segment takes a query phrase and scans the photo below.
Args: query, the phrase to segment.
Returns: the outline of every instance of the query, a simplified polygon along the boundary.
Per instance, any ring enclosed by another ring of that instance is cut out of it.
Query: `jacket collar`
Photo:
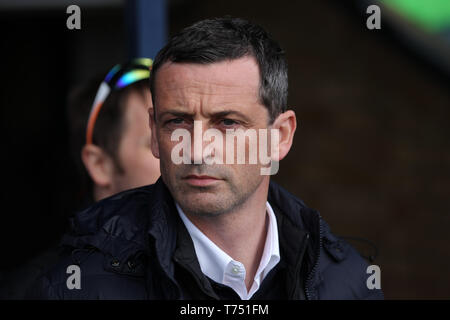
[[[172,260],[177,244],[177,215],[174,200],[161,178],[153,185],[126,191],[104,200],[77,214],[71,221],[72,232],[63,237],[62,244],[77,248],[95,247],[119,261],[125,262],[133,256],[139,253],[144,253],[155,259],[160,270],[176,285],[174,278],[174,265]],[[306,274],[310,273],[317,259],[321,244],[321,220],[318,212],[307,207],[303,202],[272,181],[269,187],[268,200],[275,212],[280,223],[279,229],[280,243],[284,252],[294,258],[296,252],[306,252]],[[307,234],[309,238],[308,248],[301,250],[301,241],[294,240]],[[295,257],[294,261],[298,261],[302,257]],[[295,239],[289,236],[295,234]]]
[[[319,246],[310,244],[311,234],[319,234],[319,221],[320,217],[317,212],[309,208],[300,200],[273,182],[271,182],[269,189],[268,200],[272,207],[277,219],[280,249],[288,267],[287,271],[286,286],[290,299],[305,299],[302,283],[306,282],[306,276],[313,267],[315,249]],[[199,286],[206,294],[213,298],[218,299],[218,297],[212,288],[210,283],[201,271],[199,263],[195,256],[194,246],[184,225],[176,212],[176,208],[171,197],[167,206],[171,208],[170,211],[171,220],[177,228],[176,233],[178,237],[175,250],[173,255],[174,260],[179,263],[193,275]],[[310,232],[305,226],[315,227]],[[304,258],[306,252],[307,252],[305,264],[303,264]],[[309,220],[316,220],[305,223],[304,219]],[[159,199],[166,199],[165,195]],[[302,273],[300,273],[300,268],[303,268]],[[319,238],[314,235],[313,239]],[[170,250],[164,253],[173,252]],[[169,253],[169,260],[172,256]],[[164,192],[169,192],[166,188]]]
[[[173,278],[174,270],[174,266],[171,260],[176,246],[177,233],[177,220],[175,203],[168,189],[160,177],[154,185],[154,191],[149,201],[151,205],[149,211],[149,216],[148,233],[150,236],[151,250],[153,249],[156,257],[165,273],[171,278]]]

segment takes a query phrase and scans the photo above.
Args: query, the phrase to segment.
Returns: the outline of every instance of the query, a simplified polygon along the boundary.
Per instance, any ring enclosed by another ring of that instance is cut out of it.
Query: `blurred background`
[[[318,209],[337,235],[366,239],[375,244],[377,250],[362,240],[350,242],[366,255],[376,255],[374,263],[380,266],[382,288],[387,299],[450,299],[450,125],[450,2],[446,0],[390,0],[380,1],[322,0],[300,1],[230,0],[226,1],[186,0],[122,1],[118,0],[66,1],[47,0],[33,1],[0,0],[1,64],[1,126],[3,141],[1,164],[3,186],[0,228],[0,283],[7,275],[58,241],[67,226],[66,222],[77,206],[74,166],[69,154],[66,119],[66,96],[73,86],[133,56],[154,56],[169,36],[198,20],[227,15],[242,17],[260,24],[278,40],[286,52],[289,65],[289,105],[297,114],[299,123],[293,147],[274,179],[312,207]],[[81,29],[68,30],[66,8],[73,3],[81,8]],[[370,15],[366,10],[373,3],[381,8],[381,29],[368,29],[366,22]]]

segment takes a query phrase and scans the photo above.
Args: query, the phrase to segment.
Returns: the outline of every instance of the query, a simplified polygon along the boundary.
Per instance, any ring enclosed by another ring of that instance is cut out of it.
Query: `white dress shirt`
[[[269,219],[269,223],[263,252],[260,263],[249,291],[247,291],[245,280],[246,271],[244,265],[240,262],[235,260],[221,249],[202,232],[189,220],[177,203],[177,210],[189,233],[193,241],[195,250],[202,272],[211,279],[219,283],[229,286],[239,295],[242,300],[249,300],[259,288],[263,280],[272,268],[274,268],[280,260],[278,232],[276,218],[270,204],[266,201],[266,209]]]

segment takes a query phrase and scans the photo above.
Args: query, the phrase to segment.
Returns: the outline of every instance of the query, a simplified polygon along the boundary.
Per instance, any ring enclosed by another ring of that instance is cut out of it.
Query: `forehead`
[[[208,64],[186,63],[180,63],[166,62],[158,71],[155,86],[155,91],[157,107],[165,107],[167,103],[172,104],[193,105],[199,105],[232,104],[237,102],[244,103],[259,103],[259,95],[260,77],[259,68],[254,58],[250,57],[244,57],[237,59]]]

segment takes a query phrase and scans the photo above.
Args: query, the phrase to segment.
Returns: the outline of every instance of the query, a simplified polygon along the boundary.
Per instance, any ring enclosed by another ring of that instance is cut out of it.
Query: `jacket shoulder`
[[[367,288],[367,280],[370,275],[367,272],[368,263],[351,245],[342,239],[334,235],[327,224],[320,215],[318,211],[308,207],[303,201],[280,186],[271,181],[268,196],[268,200],[274,207],[278,207],[294,224],[308,231],[310,235],[310,267],[313,271],[311,280],[308,275],[307,287],[311,294],[311,299],[383,299],[382,291],[377,289],[371,290]],[[319,260],[314,259],[318,252]]]
[[[124,191],[104,199],[77,213],[71,220],[71,231],[80,234],[92,234],[96,232],[106,224],[114,217],[123,219],[127,219],[127,223],[135,223],[139,224],[140,222],[134,220],[140,218],[139,214],[148,212],[149,201],[148,200],[152,193],[153,189],[153,185],[150,185]]]
[[[61,241],[63,252],[56,263],[41,274],[27,293],[27,297],[32,299],[139,299],[145,296],[142,283],[145,258],[144,252],[148,251],[146,233],[147,221],[149,210],[149,199],[153,190],[153,185],[127,190],[105,199],[78,213],[71,220],[70,232],[64,235]]]
[[[91,248],[92,249],[73,250],[62,255],[59,261],[38,277],[27,293],[27,299],[50,300],[81,300],[104,299],[145,299],[146,294],[142,269],[145,267],[140,265],[131,268],[126,265],[114,265],[114,259],[110,259],[97,249]]]
[[[319,299],[383,299],[384,297],[381,289],[368,289],[367,281],[370,276],[368,272],[369,263],[361,255],[356,249],[343,239],[333,234],[325,221],[322,221],[323,226],[322,245],[319,260],[319,266],[316,278],[316,287]]]

